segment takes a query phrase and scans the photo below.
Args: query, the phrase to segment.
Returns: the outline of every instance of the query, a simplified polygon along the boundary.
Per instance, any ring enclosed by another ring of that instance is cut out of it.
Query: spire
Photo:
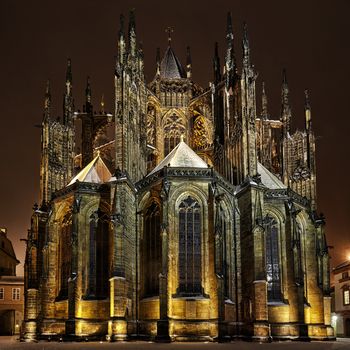
[[[267,119],[268,117],[268,102],[266,93],[265,88],[265,82],[262,82],[262,110],[261,115],[263,119]]]
[[[170,26],[165,29],[167,30],[165,30],[168,35],[168,44],[169,48],[171,46],[171,42],[172,38],[171,37],[171,32],[172,34],[174,30]]]
[[[160,50],[159,46],[156,50],[156,76],[160,76],[160,70],[161,62],[160,54]]]
[[[124,63],[124,59],[126,48],[125,41],[125,37],[124,22],[125,22],[123,13],[120,16],[120,25],[118,43],[118,63],[120,64]]]
[[[247,26],[246,22],[244,22],[243,29],[243,38],[242,42],[243,50],[243,63],[244,67],[249,67],[250,63],[250,47],[249,43]]]
[[[50,118],[51,100],[51,93],[50,84],[50,80],[47,80],[46,85],[44,103],[44,121],[48,120]]]
[[[86,113],[92,113],[92,109],[91,98],[92,94],[91,91],[90,78],[88,75],[87,79],[87,83],[85,92],[86,98],[86,103],[85,110],[86,108]]]
[[[216,84],[221,81],[221,74],[220,59],[218,51],[218,42],[215,42],[214,53],[213,61],[214,75],[214,83]]]
[[[67,60],[66,80],[66,84],[67,83],[69,82],[71,85],[72,83],[72,77],[71,64],[71,60],[69,57]]]
[[[121,14],[120,17],[120,22],[119,37],[120,38],[125,36],[125,30],[124,28],[125,18],[123,14]]]
[[[309,95],[307,88],[304,92],[305,96],[305,102],[304,106],[305,114],[305,127],[308,133],[310,131],[312,127],[311,110]]]
[[[227,17],[227,30],[226,34],[227,48],[225,62],[226,84],[227,88],[233,85],[233,82],[234,76],[237,70],[234,52],[234,40],[232,22],[232,16],[230,12],[228,12]]]
[[[290,131],[291,113],[291,109],[289,103],[289,90],[287,82],[286,69],[283,69],[283,73],[281,94],[281,119],[283,123],[283,135],[285,138]]]
[[[186,64],[187,78],[190,79],[192,75],[192,61],[191,57],[190,48],[191,47],[187,46],[186,55]]]
[[[129,37],[129,51],[132,57],[133,56],[134,57],[135,56],[137,51],[136,32],[136,26],[134,9],[130,11],[129,16],[129,28],[128,33]]]
[[[66,77],[65,86],[65,91],[63,101],[63,122],[65,125],[69,125],[72,123],[74,110],[74,102],[72,94],[72,75],[71,64],[71,60],[72,59],[68,58],[67,63]]]
[[[227,15],[227,33],[226,37],[228,41],[232,41],[233,39],[233,33],[232,20],[232,16],[231,12],[228,12]]]
[[[100,104],[101,110],[101,114],[104,114],[105,112],[105,107],[104,109],[105,105],[104,98],[104,94],[102,94]]]

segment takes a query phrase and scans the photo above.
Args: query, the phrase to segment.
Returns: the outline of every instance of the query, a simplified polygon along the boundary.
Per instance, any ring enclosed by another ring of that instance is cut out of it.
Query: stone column
[[[79,230],[79,222],[80,204],[82,199],[80,195],[76,195],[73,204],[71,236],[71,273],[68,279],[68,319],[66,322],[66,335],[69,337],[74,337],[78,335],[76,331],[76,304],[79,297],[77,294],[77,287],[78,265],[78,259],[79,251],[78,246],[79,238],[78,240]]]
[[[162,222],[161,226],[162,242],[162,271],[159,276],[159,296],[160,318],[157,322],[157,333],[156,340],[160,342],[170,342],[169,330],[168,309],[168,258],[168,228],[168,196],[170,185],[166,178],[163,181],[163,187],[161,192],[162,204]]]
[[[118,178],[114,190],[114,213],[111,219],[113,230],[113,237],[112,276],[110,279],[110,318],[108,334],[108,338],[112,341],[118,341],[127,339],[127,328],[126,311],[128,304],[128,299],[127,297],[129,285],[126,279],[125,270],[125,263],[123,245],[125,237],[126,223],[127,219],[124,214],[126,210],[125,193],[127,184],[121,180],[120,180],[124,175],[120,172],[117,176]]]

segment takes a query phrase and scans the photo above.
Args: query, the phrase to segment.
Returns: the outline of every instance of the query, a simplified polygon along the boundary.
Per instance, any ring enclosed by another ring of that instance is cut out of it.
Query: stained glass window
[[[179,205],[179,293],[185,295],[201,294],[202,290],[201,285],[201,217],[200,206],[196,200],[189,196]]]
[[[277,300],[281,300],[281,285],[280,268],[279,245],[279,232],[278,225],[275,219],[267,215],[266,228],[266,264],[267,280],[268,300],[271,301]]]
[[[144,218],[144,226],[143,249],[143,262],[142,266],[144,278],[144,297],[159,295],[159,274],[161,271],[161,249],[160,220],[160,211],[157,203],[153,202],[147,209]]]

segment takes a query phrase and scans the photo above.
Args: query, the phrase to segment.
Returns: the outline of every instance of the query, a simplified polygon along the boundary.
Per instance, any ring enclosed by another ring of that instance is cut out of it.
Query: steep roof
[[[104,183],[109,181],[112,175],[100,156],[99,152],[98,155],[87,165],[71,180],[68,186],[78,181],[82,182],[99,183]]]
[[[147,175],[150,175],[165,167],[165,166],[170,167],[178,167],[201,168],[208,168],[208,164],[193,151],[184,141],[180,141],[180,142],[160,163]]]
[[[14,260],[18,263],[19,263],[19,260],[17,260],[15,252],[11,241],[7,236],[7,230],[2,228],[1,227],[0,234],[0,252],[2,252],[7,256],[8,256]]]
[[[170,79],[177,79],[186,78],[185,71],[170,45],[168,47],[163,58],[161,62],[160,70],[160,74],[161,78]]]
[[[283,183],[278,177],[273,174],[267,169],[259,162],[258,163],[258,172],[261,176],[261,180],[263,185],[270,189],[285,189],[288,187],[287,186],[283,184]]]

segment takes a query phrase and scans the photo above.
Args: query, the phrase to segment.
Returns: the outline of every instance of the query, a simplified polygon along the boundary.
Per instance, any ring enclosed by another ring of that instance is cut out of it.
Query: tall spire
[[[118,62],[119,64],[123,64],[126,50],[125,37],[124,22],[125,22],[123,13],[120,16],[120,25],[118,43]]]
[[[234,52],[234,40],[232,22],[232,16],[230,12],[228,12],[227,17],[227,30],[226,34],[227,48],[225,62],[226,85],[227,89],[228,88],[233,85],[233,82],[234,76],[237,70]]]
[[[100,104],[101,110],[101,114],[105,114],[105,105],[104,98],[104,94],[102,94]]]
[[[74,106],[74,102],[72,94],[72,75],[71,64],[71,60],[72,59],[68,58],[67,63],[66,77],[65,86],[65,91],[63,101],[63,123],[66,125],[71,125],[73,120]]]
[[[305,96],[305,102],[304,106],[305,114],[305,127],[308,133],[312,128],[311,110],[309,95],[307,88],[304,92]]]
[[[216,84],[220,82],[221,80],[221,74],[220,59],[218,49],[218,42],[215,42],[214,53],[213,61],[214,77],[214,83]]]
[[[192,61],[191,57],[190,48],[191,47],[187,46],[186,53],[186,66],[187,78],[190,79],[192,75]]]
[[[268,102],[266,93],[265,88],[265,82],[262,82],[262,108],[261,115],[263,119],[267,119],[268,117]]]
[[[249,67],[250,65],[250,48],[248,36],[248,31],[246,22],[244,22],[243,29],[243,38],[242,42],[243,52],[243,66],[245,67]]]
[[[227,15],[227,32],[226,37],[228,41],[232,41],[233,39],[233,33],[232,20],[232,16],[231,12],[228,12]]]
[[[159,46],[156,50],[156,76],[160,76],[160,70],[161,62],[160,54],[160,50]]]
[[[281,93],[281,120],[283,123],[283,136],[286,137],[288,133],[290,133],[291,111],[290,105],[289,102],[289,90],[287,80],[286,69],[283,69],[283,73]]]
[[[88,75],[87,79],[87,83],[85,91],[86,100],[86,104],[85,109],[86,107],[86,113],[92,113],[92,104],[91,99],[92,95],[90,82],[90,78]]]
[[[44,121],[50,119],[51,101],[51,93],[50,84],[50,80],[47,80],[46,85],[44,103]]]
[[[132,9],[129,14],[129,28],[128,32],[129,46],[129,52],[133,57],[136,56],[137,49],[136,34],[136,26],[134,9]]]

